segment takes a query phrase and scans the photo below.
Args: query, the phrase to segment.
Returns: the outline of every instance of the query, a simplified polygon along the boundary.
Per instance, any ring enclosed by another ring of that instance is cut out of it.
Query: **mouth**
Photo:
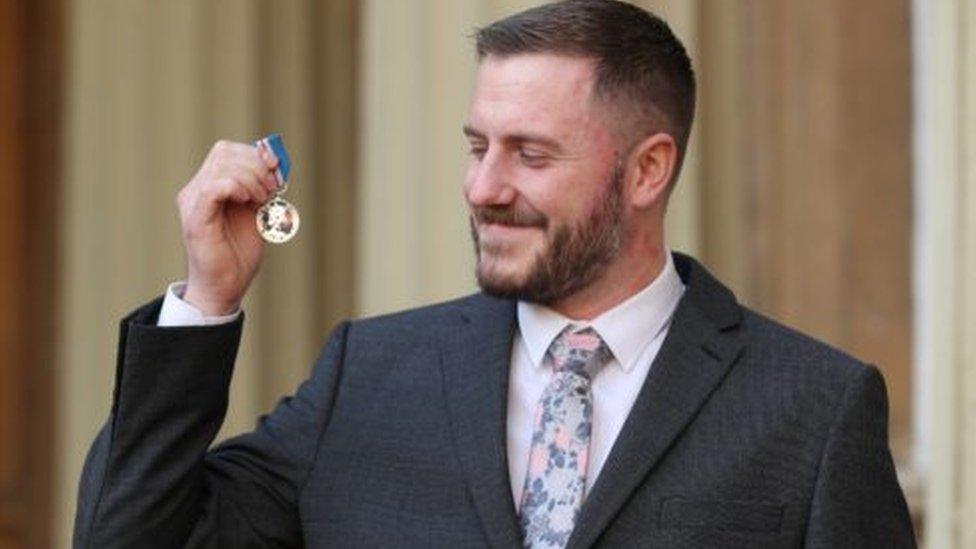
[[[498,223],[478,223],[477,228],[477,236],[476,240],[480,253],[486,253],[494,256],[498,254],[507,255],[527,247],[532,240],[533,232],[542,231],[539,227],[528,225],[518,225]]]
[[[499,223],[478,223],[478,231],[483,235],[496,235],[501,236],[523,234],[527,231],[534,230],[540,230],[540,227],[532,225],[522,225]]]

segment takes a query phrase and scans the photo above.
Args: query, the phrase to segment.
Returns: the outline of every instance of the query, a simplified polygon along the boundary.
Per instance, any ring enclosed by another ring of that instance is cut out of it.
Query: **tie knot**
[[[573,372],[590,380],[612,359],[612,354],[606,344],[592,327],[577,331],[578,327],[570,324],[554,339],[548,351],[553,363],[554,371],[559,372]]]

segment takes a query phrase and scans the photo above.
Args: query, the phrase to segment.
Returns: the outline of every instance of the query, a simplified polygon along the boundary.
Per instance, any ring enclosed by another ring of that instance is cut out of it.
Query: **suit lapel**
[[[470,493],[486,535],[493,547],[521,547],[520,537],[508,473],[506,427],[507,392],[512,343],[515,327],[514,302],[479,296],[470,310],[464,313],[457,326],[444,330],[441,335],[442,363],[446,396],[457,454],[467,481]]]
[[[740,313],[731,293],[690,260],[676,254],[675,261],[687,284],[686,292],[674,315],[668,334],[627,419],[594,485],[587,496],[568,546],[573,549],[591,546],[688,424],[721,381],[742,350],[742,342],[733,327],[737,324]]]

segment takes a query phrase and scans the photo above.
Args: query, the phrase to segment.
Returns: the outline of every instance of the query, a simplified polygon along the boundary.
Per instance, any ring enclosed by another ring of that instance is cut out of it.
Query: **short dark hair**
[[[490,56],[503,57],[526,53],[553,53],[595,59],[594,97],[617,110],[616,115],[622,125],[619,130],[628,147],[655,131],[665,131],[674,137],[679,154],[675,180],[684,158],[695,110],[695,76],[686,50],[663,19],[636,6],[615,0],[564,0],[533,8],[507,17],[478,30],[475,35],[478,61]]]

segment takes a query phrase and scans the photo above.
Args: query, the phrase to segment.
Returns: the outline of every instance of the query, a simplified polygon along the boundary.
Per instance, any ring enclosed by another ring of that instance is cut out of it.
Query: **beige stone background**
[[[64,113],[57,362],[53,508],[54,546],[68,548],[77,481],[85,452],[110,406],[118,318],[184,274],[174,198],[215,139],[249,140],[274,130],[283,133],[296,166],[290,198],[303,212],[302,233],[294,243],[271,249],[246,305],[248,320],[223,435],[240,432],[304,377],[328,329],[341,318],[389,311],[471,292],[471,249],[460,192],[464,147],[460,133],[474,69],[470,35],[476,26],[536,2],[509,0],[211,0],[205,1],[65,0]],[[931,548],[976,547],[976,372],[976,316],[976,72],[973,68],[976,0],[864,2],[826,1],[640,0],[666,17],[688,46],[702,81],[701,108],[691,151],[669,214],[668,243],[703,258],[749,303],[847,348],[887,336],[891,355],[878,356],[898,405],[892,428],[903,478],[924,525],[924,543]],[[873,17],[902,29],[902,63],[882,74],[906,76],[894,87],[850,95],[848,85],[862,49],[844,50],[845,30],[869,36]],[[884,130],[847,142],[833,142],[876,105],[890,105],[905,116],[906,139],[884,140]],[[895,240],[850,239],[847,235],[891,223]],[[861,172],[872,167],[900,182],[890,194]],[[873,274],[874,254],[905,269]],[[868,208],[890,208],[865,215],[844,206],[853,202]],[[878,277],[896,296],[873,295]],[[858,302],[864,294],[892,306]],[[866,273],[841,268],[865,264]],[[824,214],[806,218],[807,207]]]

